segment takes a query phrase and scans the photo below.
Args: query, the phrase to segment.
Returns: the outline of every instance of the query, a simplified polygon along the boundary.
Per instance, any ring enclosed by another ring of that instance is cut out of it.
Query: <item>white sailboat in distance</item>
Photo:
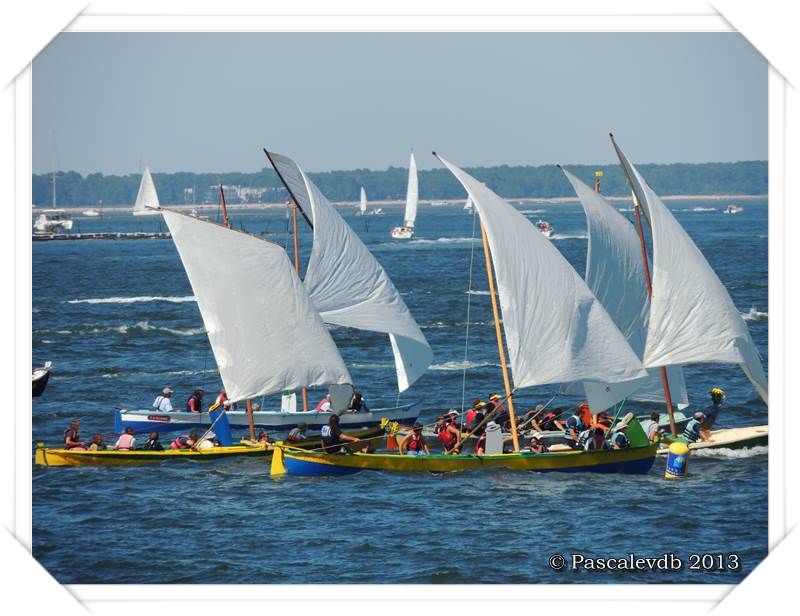
[[[148,167],[145,166],[136,200],[133,209],[133,214],[137,216],[150,215],[155,215],[159,214],[160,204],[154,183]]]
[[[408,181],[406,202],[404,220],[403,226],[392,228],[390,232],[391,237],[395,239],[409,239],[413,238],[419,197],[417,166],[413,151],[410,156]]]
[[[362,216],[366,215],[367,211],[367,198],[365,190],[363,185],[360,190],[360,199],[359,208],[356,213],[357,216]]]

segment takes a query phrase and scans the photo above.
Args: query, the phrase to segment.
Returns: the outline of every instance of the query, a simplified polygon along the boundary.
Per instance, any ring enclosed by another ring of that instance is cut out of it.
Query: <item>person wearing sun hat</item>
[[[158,412],[173,412],[173,407],[171,401],[173,390],[168,387],[162,389],[162,394],[156,397],[152,405],[153,409]]]

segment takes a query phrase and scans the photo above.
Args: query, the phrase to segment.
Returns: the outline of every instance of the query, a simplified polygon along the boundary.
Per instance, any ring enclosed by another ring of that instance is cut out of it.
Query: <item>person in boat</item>
[[[548,448],[546,444],[542,442],[538,435],[534,435],[531,439],[529,445],[529,450],[533,453],[548,453]]]
[[[152,405],[153,410],[160,413],[166,413],[174,411],[171,399],[173,392],[172,388],[166,387],[162,389],[162,394],[156,397]]]
[[[212,431],[208,431],[199,441],[196,446],[196,449],[211,449],[219,446],[219,444],[216,433]]]
[[[450,414],[437,418],[436,423],[438,436],[443,445],[445,450],[445,454],[455,454],[460,453],[460,448],[456,447],[460,439],[461,434],[459,428],[454,424]]]
[[[306,439],[306,434],[307,426],[306,422],[299,422],[288,434],[286,438],[286,442],[292,443],[302,441]]]
[[[331,410],[330,394],[326,394],[324,398],[319,401],[316,406],[316,412],[330,412]]]
[[[470,409],[471,415],[468,413],[466,417],[465,429],[468,433],[476,429],[475,436],[479,436],[483,432],[483,428],[477,428],[484,420],[486,416],[485,410],[489,405],[480,401],[476,409]]]
[[[209,412],[215,409],[219,405],[223,405],[226,411],[228,410],[235,411],[236,409],[236,404],[231,402],[227,396],[225,388],[222,388],[216,399],[214,404],[209,408]]]
[[[322,445],[326,453],[340,453],[345,442],[359,442],[358,438],[343,433],[340,426],[340,417],[334,413],[330,418],[327,426],[323,426],[321,433]]]
[[[566,440],[568,445],[574,449],[580,448],[579,443],[581,433],[589,427],[584,424],[583,417],[583,411],[579,406],[567,420],[564,432],[564,437]]]
[[[80,424],[78,420],[72,420],[70,424],[69,428],[64,431],[64,449],[86,449],[87,443],[81,440],[79,434]]]
[[[626,435],[627,427],[627,423],[619,423],[612,434],[609,439],[611,447],[616,450],[629,448],[630,444]]]
[[[489,403],[490,407],[485,412],[490,412],[493,410],[497,410],[491,419],[501,426],[505,426],[506,423],[510,421],[510,415],[505,405],[502,401],[502,396],[498,393],[492,393],[489,398],[490,402]]]
[[[399,451],[400,455],[430,455],[430,451],[425,441],[423,434],[423,425],[417,421],[413,426],[411,431],[403,438],[399,445]]]
[[[693,443],[699,441],[705,441],[709,440],[709,434],[707,430],[703,430],[703,425],[706,419],[705,413],[699,411],[694,413],[693,417],[687,424],[681,436],[688,443]]]
[[[268,432],[266,431],[262,431],[258,434],[257,441],[259,443],[264,443],[268,445],[272,445],[273,443]]]
[[[603,433],[607,433],[611,426],[613,419],[604,411],[600,411],[594,418],[592,423],[592,427],[596,428],[603,432]]]
[[[365,402],[362,394],[358,391],[354,391],[348,406],[348,411],[357,412],[370,412]]]
[[[651,423],[648,427],[647,432],[648,441],[653,442],[659,440],[660,434],[662,431],[659,425],[660,414],[656,412],[652,412],[650,416]]]
[[[559,407],[554,409],[545,411],[544,414],[532,420],[531,425],[534,429],[540,432],[555,431],[564,431],[566,427],[564,423],[559,418],[563,413],[563,409]]]
[[[172,443],[170,447],[172,449],[190,449],[194,447],[198,440],[198,435],[194,431],[188,435],[181,435],[176,438]]]
[[[589,436],[583,448],[587,451],[596,450],[606,450],[610,449],[610,445],[606,439],[604,430],[598,426],[595,426],[588,431],[590,432]]]
[[[465,415],[465,424],[468,430],[470,430],[470,425],[474,426],[476,423],[474,420],[476,414],[480,412],[485,403],[478,399],[474,399],[470,408]]]
[[[722,409],[722,405],[726,397],[725,392],[720,388],[715,387],[710,390],[710,394],[712,403],[710,407],[704,412],[705,416],[705,420],[703,426],[702,426],[704,430],[709,430],[716,422],[717,416]]]
[[[102,435],[98,434],[94,434],[91,439],[91,443],[88,448],[91,451],[103,451],[108,449],[107,445],[104,442]]]
[[[163,451],[163,446],[160,441],[160,436],[158,432],[150,432],[147,440],[141,448],[145,450],[158,451]]]
[[[115,444],[112,448],[116,450],[133,450],[135,445],[134,429],[131,427],[127,427],[124,432],[124,433],[120,435]]]
[[[259,403],[255,403],[255,402],[251,404],[251,409],[253,413],[260,412],[261,410],[261,406]]]
[[[196,389],[192,395],[188,399],[186,405],[186,410],[189,412],[198,413],[202,413],[202,402],[204,395],[204,390],[200,389]]]

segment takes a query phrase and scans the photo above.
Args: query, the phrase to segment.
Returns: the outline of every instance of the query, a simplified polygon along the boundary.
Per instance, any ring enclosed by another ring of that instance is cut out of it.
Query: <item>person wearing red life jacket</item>
[[[470,425],[475,425],[474,419],[477,413],[478,413],[485,403],[484,403],[479,399],[473,399],[471,408],[467,412],[465,416],[465,425],[469,431],[470,429]]]
[[[198,437],[197,432],[193,432],[188,435],[181,435],[176,438],[172,443],[170,447],[172,449],[190,449],[197,443]]]
[[[70,427],[64,431],[64,449],[86,449],[87,443],[81,440],[79,435],[80,423],[76,420],[70,421]]]
[[[120,450],[130,450],[134,449],[135,443],[134,431],[132,427],[127,427],[124,433],[120,435],[116,443],[113,447],[113,449]]]
[[[460,449],[457,445],[460,439],[460,430],[454,423],[450,415],[446,415],[436,419],[436,424],[438,436],[443,445],[445,450],[445,454],[455,454],[460,453]]]
[[[399,448],[400,455],[431,455],[423,435],[423,425],[418,422],[413,425],[412,431],[405,436],[400,443]]]

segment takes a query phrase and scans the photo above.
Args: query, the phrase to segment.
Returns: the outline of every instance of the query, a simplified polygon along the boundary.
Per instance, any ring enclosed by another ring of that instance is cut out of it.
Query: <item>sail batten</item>
[[[615,147],[633,185],[633,190],[646,209],[651,227],[653,242],[653,274],[651,307],[643,363],[647,368],[680,364],[703,363],[734,363],[740,366],[764,401],[768,403],[768,384],[759,355],[746,325],[728,292],[698,247],[614,141]]]
[[[643,357],[649,311],[646,277],[638,235],[632,224],[599,194],[568,171],[561,169],[573,187],[586,214],[588,234],[588,244],[585,280],[591,291],[602,304],[639,358]],[[665,396],[660,371],[652,369],[643,381],[618,384],[587,384],[585,388],[593,390],[588,396],[596,401],[593,410],[604,410],[626,397],[634,400],[658,402],[663,401]],[[681,408],[688,407],[688,396],[681,366],[669,366],[668,380],[672,400]],[[575,388],[567,385],[563,390],[573,394]]]
[[[516,388],[573,381],[616,383],[642,378],[646,373],[640,361],[612,320],[578,274],[554,246],[527,219],[508,203],[461,169],[440,157],[442,161],[466,189],[479,213],[487,234],[494,266],[513,378]]]
[[[230,400],[238,401],[291,389],[322,385],[351,383],[351,377],[337,348],[282,247],[241,232],[174,212],[161,210],[184,266],[198,304],[221,378]]]
[[[156,215],[160,212],[156,211],[161,207],[157,193],[149,168],[145,166],[133,210],[133,214],[138,216],[145,215]]]
[[[404,219],[404,226],[410,228],[414,228],[416,219],[419,195],[419,191],[417,165],[413,151],[410,156],[409,165],[409,170],[406,201]]]
[[[399,391],[404,391],[420,377],[431,363],[433,355],[429,344],[388,275],[356,234],[317,187],[291,158],[270,152],[271,159],[305,211],[309,212],[313,219],[314,241],[304,281],[312,301],[325,322],[337,325],[388,334],[394,356]]]

